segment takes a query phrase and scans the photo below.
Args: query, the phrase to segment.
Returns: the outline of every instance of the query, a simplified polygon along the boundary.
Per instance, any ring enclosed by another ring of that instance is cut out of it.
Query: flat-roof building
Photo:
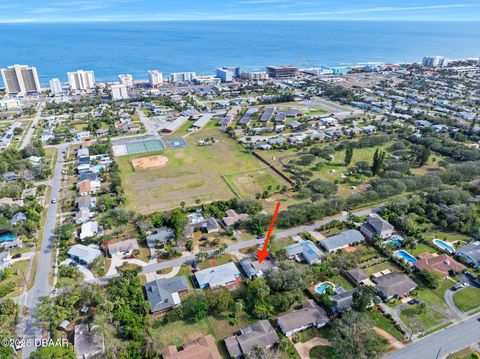
[[[283,65],[281,66],[267,66],[266,68],[267,74],[271,77],[276,79],[280,79],[291,78],[296,76],[299,70],[299,68],[295,66],[291,65]]]

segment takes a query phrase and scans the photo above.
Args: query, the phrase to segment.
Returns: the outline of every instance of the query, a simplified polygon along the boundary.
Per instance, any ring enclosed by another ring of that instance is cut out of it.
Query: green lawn
[[[316,346],[311,349],[309,353],[310,357],[310,359],[338,359],[341,358],[337,355],[332,347],[322,346]]]
[[[257,193],[261,193],[266,190],[271,189],[270,191],[277,191],[286,183],[275,174],[268,168],[263,168],[251,171],[229,174],[224,176],[225,181],[232,187],[233,192],[242,198],[253,198]]]
[[[399,331],[394,325],[391,320],[387,318],[379,311],[375,309],[368,311],[367,313],[376,327],[384,330],[400,341],[403,341],[405,338],[402,332]]]
[[[445,321],[444,315],[438,312],[430,307],[427,307],[425,313],[418,314],[417,311],[418,305],[414,305],[405,309],[400,312],[400,317],[404,324],[414,332],[419,332],[427,330],[432,327],[436,325],[440,324]],[[419,327],[415,327],[414,321],[416,317],[420,325]]]
[[[445,309],[448,308],[444,300],[444,295],[447,290],[456,283],[448,279],[442,280],[439,287],[435,289],[431,289],[421,284],[421,281],[416,279],[415,281],[420,284],[418,287],[418,293],[417,297],[422,300],[429,302],[438,306]]]
[[[186,137],[187,148],[175,150],[166,150],[160,153],[168,158],[168,163],[160,168],[134,171],[131,165],[132,158],[153,155],[153,153],[131,156],[116,157],[115,161],[119,164],[122,180],[122,186],[127,197],[127,207],[132,210],[143,213],[149,213],[154,211],[171,209],[179,207],[181,202],[185,202],[188,207],[194,205],[197,200],[206,203],[217,200],[225,200],[236,196],[222,176],[229,174],[242,172],[251,173],[244,178],[240,175],[233,177],[234,185],[237,185],[242,196],[254,198],[256,192],[267,189],[270,184],[275,188],[279,184],[284,185],[283,181],[243,147],[218,129],[207,127]],[[198,146],[198,141],[213,136],[217,142],[211,146]]]
[[[466,348],[451,354],[447,356],[447,359],[476,359],[480,357],[480,353],[479,353],[475,350],[471,348]]]
[[[431,253],[438,253],[438,251],[427,245],[422,243],[417,243],[416,247],[415,249],[409,248],[408,251],[414,256],[418,256],[418,255],[426,252]]]
[[[328,280],[330,281],[336,285],[338,285],[342,287],[342,288],[346,290],[350,290],[353,289],[353,285],[346,279],[344,277],[340,275],[337,275],[333,277]]]
[[[467,312],[480,306],[480,289],[471,287],[466,288],[462,289],[457,292],[453,295],[453,299],[455,304],[458,308],[464,312]]]

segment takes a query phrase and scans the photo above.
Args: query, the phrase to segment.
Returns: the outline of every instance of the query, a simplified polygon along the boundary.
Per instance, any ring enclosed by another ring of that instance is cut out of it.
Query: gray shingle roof
[[[377,284],[377,289],[380,295],[385,298],[390,298],[394,296],[401,296],[409,293],[409,292],[417,287],[416,283],[412,280],[406,275],[402,273],[396,272],[392,272],[385,275],[377,277],[372,280]]]
[[[151,312],[154,312],[167,309],[179,304],[180,304],[180,299],[177,292],[182,292],[189,289],[189,287],[184,276],[177,277],[166,279],[162,279],[149,282],[144,285],[145,291],[147,295],[147,298],[150,304]]]
[[[337,235],[329,237],[319,242],[321,246],[325,248],[329,252],[352,244],[358,242],[364,241],[365,239],[363,235],[359,231],[355,230],[347,230]]]
[[[303,304],[303,308],[286,314],[278,318],[278,323],[285,333],[310,325],[315,326],[320,325],[329,321],[329,319],[326,312],[312,300],[310,299]]]
[[[251,353],[255,347],[266,348],[273,346],[280,339],[268,320],[260,320],[259,322],[255,323],[248,327],[241,329],[241,335],[229,337],[225,339],[227,350],[231,357],[236,357],[242,355],[247,355]]]

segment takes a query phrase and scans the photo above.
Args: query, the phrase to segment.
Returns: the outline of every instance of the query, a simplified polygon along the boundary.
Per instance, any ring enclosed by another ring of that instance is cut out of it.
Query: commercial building
[[[422,65],[428,67],[444,67],[448,66],[449,61],[447,58],[440,56],[427,56],[422,59]]]
[[[60,79],[56,78],[53,78],[53,79],[49,81],[49,83],[51,94],[55,96],[62,95],[63,91],[62,85]]]
[[[111,89],[112,97],[113,100],[117,100],[128,99],[129,97],[126,84],[113,84],[115,85],[111,85]]]
[[[224,67],[226,66],[219,68],[216,69],[216,76],[220,79],[222,83],[230,82],[239,77],[240,75],[240,68],[238,67]]]
[[[149,82],[150,86],[154,88],[159,86],[163,84],[163,73],[157,70],[150,70],[148,71],[149,77]]]
[[[84,91],[91,90],[95,88],[95,80],[94,73],[95,72],[91,71],[78,70],[74,72],[68,72],[67,75],[70,89],[73,91]]]
[[[170,75],[171,80],[173,83],[180,82],[186,82],[193,81],[193,79],[197,76],[196,72],[175,72]]]
[[[123,84],[127,86],[128,87],[133,87],[133,76],[130,74],[121,74],[118,76],[120,84]]]
[[[281,66],[267,66],[266,68],[267,74],[271,77],[276,79],[280,79],[291,78],[296,76],[299,70],[299,68],[295,66],[291,65],[283,65]]]
[[[28,93],[39,93],[41,90],[40,84],[36,68],[34,67],[30,67],[27,65],[20,65],[16,64],[5,69],[5,68],[0,70],[7,95],[8,94],[24,95]]]

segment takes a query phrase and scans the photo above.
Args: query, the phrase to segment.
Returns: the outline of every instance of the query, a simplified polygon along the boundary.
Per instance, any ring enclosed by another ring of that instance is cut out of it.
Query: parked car
[[[417,304],[421,303],[420,302],[420,300],[418,299],[413,299],[409,301],[408,304],[412,305]]]
[[[450,288],[450,290],[455,291],[457,291],[458,287],[457,289],[457,286],[454,286]]]
[[[52,204],[55,204],[57,201],[56,197],[55,199],[54,197],[51,201]]]
[[[20,253],[14,255],[10,258],[14,259],[19,258],[23,255]]]

